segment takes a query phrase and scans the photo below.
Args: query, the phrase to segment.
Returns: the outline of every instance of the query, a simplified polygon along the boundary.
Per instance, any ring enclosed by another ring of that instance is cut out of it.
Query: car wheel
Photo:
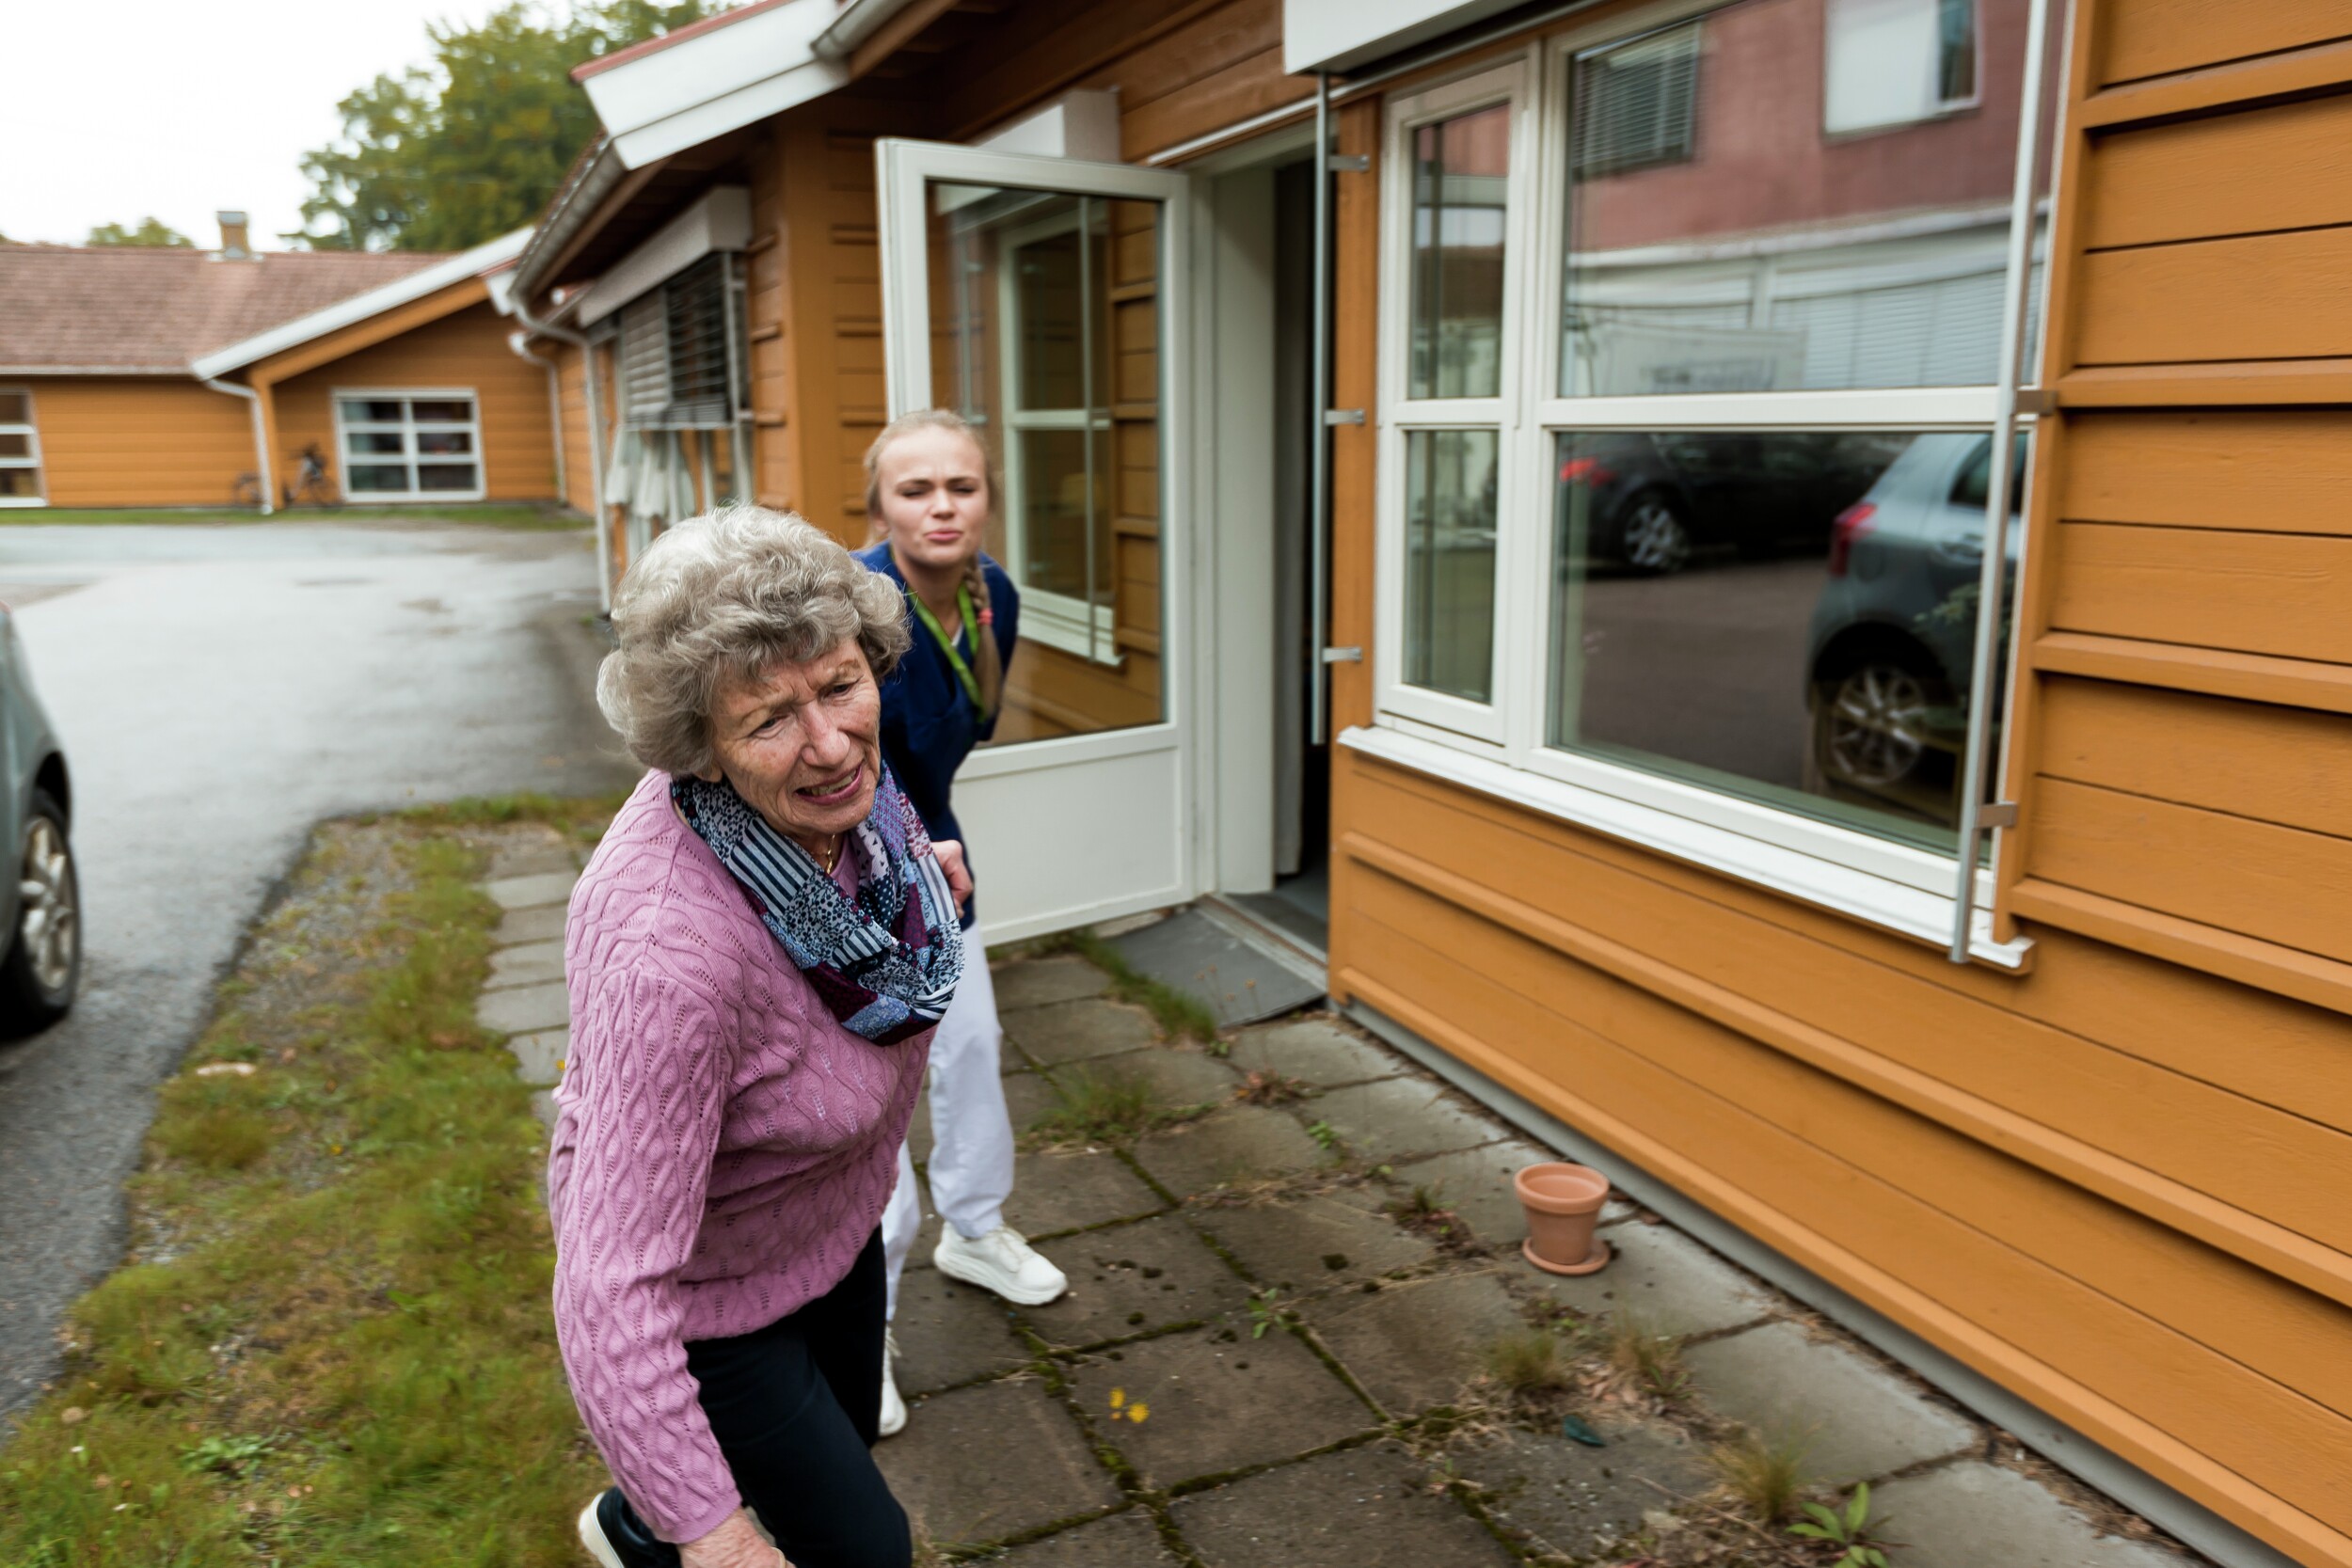
[[[16,927],[5,958],[0,959],[0,1031],[13,1037],[33,1033],[60,1020],[71,1008],[77,990],[82,959],[82,935],[76,874],[63,813],[45,792],[36,789],[32,794],[19,865],[19,907]]]
[[[1937,700],[1934,682],[1904,665],[1882,657],[1871,658],[1821,686],[1814,705],[1812,758],[1820,782],[1877,791],[1899,784],[1912,775],[1929,750],[1928,718]]]
[[[1627,564],[1651,575],[1665,575],[1679,570],[1688,561],[1692,547],[1689,528],[1669,501],[1656,493],[1645,493],[1635,498],[1628,507],[1620,531],[1620,550]]]

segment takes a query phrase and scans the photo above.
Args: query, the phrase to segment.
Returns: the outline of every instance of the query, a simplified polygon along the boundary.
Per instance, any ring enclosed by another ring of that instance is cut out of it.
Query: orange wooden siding
[[[595,454],[603,448],[592,436],[586,375],[587,351],[580,346],[542,340],[533,350],[557,365],[561,404],[563,463],[561,499],[566,506],[584,515],[595,515]]]
[[[2302,1561],[2352,1565],[2352,165],[2341,156],[2352,97],[2276,103],[2279,82],[2352,78],[2352,5],[2080,0],[2052,289],[2058,415],[2039,436],[2020,640],[2035,668],[2019,694],[2009,790],[2026,816],[2004,847],[2009,911],[2038,946],[2025,975],[1950,966],[1934,950],[1342,749],[1335,763],[1332,983],[1475,1065],[1946,1351]],[[1334,404],[1367,402],[1375,346],[1375,175],[1339,176]],[[1373,620],[1373,439],[1346,429],[1334,436],[1334,641],[1369,644]],[[1371,720],[1369,681],[1353,666],[1334,673],[1339,721]],[[1376,153],[1368,108],[1342,114],[1342,147]]]
[[[32,391],[47,499],[52,507],[229,507],[238,477],[255,470],[255,448],[248,403],[180,377],[106,377],[11,378],[8,383]]]
[[[497,502],[552,499],[558,491],[548,388],[545,370],[517,356],[507,344],[511,324],[485,301],[296,374],[274,387],[281,479],[293,475],[304,446],[314,441],[328,459],[330,472],[341,486],[341,461],[336,450],[331,394],[335,389],[465,388],[475,396],[481,428],[486,499]]]

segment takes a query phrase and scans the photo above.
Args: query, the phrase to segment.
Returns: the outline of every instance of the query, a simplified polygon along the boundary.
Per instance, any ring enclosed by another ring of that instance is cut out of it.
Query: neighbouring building
[[[0,507],[223,508],[280,502],[301,486],[306,451],[318,454],[325,479],[292,498],[309,503],[382,504],[553,499],[557,493],[552,365],[513,348],[493,287],[527,236],[520,233],[460,255],[254,250],[241,214],[224,214],[221,248],[0,245]]]
[[[660,527],[728,498],[794,508],[850,543],[866,538],[859,454],[894,410],[946,404],[983,426],[1005,478],[993,541],[1028,607],[1001,738],[967,767],[959,803],[988,878],[991,941],[1213,896],[1311,953],[1351,1016],[1558,1128],[1654,1202],[2205,1551],[2233,1563],[2352,1563],[2352,299],[2337,282],[2352,251],[2352,6],[2096,0],[1124,1],[763,0],[580,70],[604,125],[516,263],[516,317],[560,366],[573,503],[595,509],[613,576]]]

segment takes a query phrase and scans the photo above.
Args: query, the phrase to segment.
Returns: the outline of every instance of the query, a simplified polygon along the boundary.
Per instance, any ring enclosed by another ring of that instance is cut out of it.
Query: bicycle
[[[324,454],[316,443],[310,443],[301,452],[301,468],[294,482],[284,488],[283,504],[289,508],[301,503],[328,508],[339,504],[340,498],[328,479]]]

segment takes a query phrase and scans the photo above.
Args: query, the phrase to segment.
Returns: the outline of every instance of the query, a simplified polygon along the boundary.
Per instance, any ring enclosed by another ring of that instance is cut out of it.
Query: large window
[[[1856,137],[1853,115],[1822,111],[1822,80],[1788,68],[1829,39],[1832,103],[1852,61],[1918,71],[1909,120],[1976,100],[1985,57],[2018,70],[2022,38],[1981,39],[1974,0],[1739,0],[1658,8],[1641,31],[1581,37],[1391,103],[1382,342],[1380,744],[1451,752],[1464,778],[1562,810],[1581,800],[1605,826],[1740,870],[1748,842],[1802,854],[1949,899],[1970,717],[1997,694],[1973,689],[1986,540],[2017,559],[2016,482],[2006,531],[1992,528],[1987,495],[1996,466],[2022,471],[2028,436],[2005,466],[1993,460],[2017,127],[1948,113],[1899,137]],[[1689,847],[1706,833],[1736,835],[1705,853]]]
[[[345,499],[355,502],[480,500],[485,495],[480,426],[472,389],[339,390],[333,395]]]
[[[40,452],[31,394],[27,389],[0,388],[0,506],[38,506],[45,503],[40,467]]]

